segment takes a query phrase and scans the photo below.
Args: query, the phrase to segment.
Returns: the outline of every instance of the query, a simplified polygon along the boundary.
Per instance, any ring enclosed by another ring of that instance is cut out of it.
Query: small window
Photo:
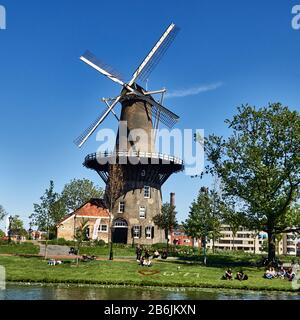
[[[144,198],[150,198],[151,196],[150,186],[144,186]]]
[[[104,224],[103,224],[99,226],[99,231],[102,232],[107,232],[108,230],[108,225]]]
[[[141,232],[141,227],[138,225],[134,225],[133,228],[133,237],[137,239],[138,238],[140,238]]]
[[[144,206],[140,206],[142,207],[139,207],[139,216],[141,219],[145,219],[146,217],[146,208]]]
[[[119,201],[119,213],[124,213],[125,211],[125,202],[121,201],[120,203]]]
[[[147,226],[145,230],[146,239],[152,239],[152,231],[153,227],[151,226]]]

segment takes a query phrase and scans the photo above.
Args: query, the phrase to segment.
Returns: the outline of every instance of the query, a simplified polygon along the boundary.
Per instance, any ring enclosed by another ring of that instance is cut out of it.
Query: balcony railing
[[[101,152],[88,155],[85,159],[86,161],[90,160],[94,160],[98,158],[102,158],[123,157],[130,157],[145,158],[149,158],[163,160],[175,163],[176,164],[183,165],[183,160],[179,159],[178,157],[170,156],[165,154],[159,153],[138,152],[131,152],[119,151],[117,152]]]

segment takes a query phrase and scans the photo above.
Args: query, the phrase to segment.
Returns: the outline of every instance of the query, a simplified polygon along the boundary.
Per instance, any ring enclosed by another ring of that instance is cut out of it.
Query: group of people
[[[279,278],[283,279],[287,279],[290,281],[292,281],[295,277],[296,275],[292,267],[290,267],[286,269],[282,266],[276,271],[275,267],[269,266],[266,271],[264,275],[264,278],[269,279]]]
[[[248,276],[242,271],[244,270],[241,270],[237,272],[235,279],[239,280],[241,281],[246,280],[248,280]],[[233,277],[233,273],[231,269],[230,268],[226,270],[224,275],[222,277],[223,280],[232,280],[234,279]]]
[[[136,259],[138,263],[142,266],[148,266],[148,267],[152,265],[152,263],[151,259],[159,259],[159,258],[163,259],[167,259],[167,257],[168,255],[166,250],[163,250],[163,252],[161,254],[157,249],[150,253],[149,249],[142,249],[144,248],[140,245],[137,245],[136,250]],[[143,253],[144,251],[144,255]]]

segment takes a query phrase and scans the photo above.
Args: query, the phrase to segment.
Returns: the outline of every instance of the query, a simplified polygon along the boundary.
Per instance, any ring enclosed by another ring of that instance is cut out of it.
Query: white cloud
[[[188,96],[195,95],[205,92],[215,90],[223,85],[222,81],[217,83],[215,83],[207,85],[201,85],[201,86],[184,89],[180,89],[168,92],[166,95],[166,98],[184,97]]]

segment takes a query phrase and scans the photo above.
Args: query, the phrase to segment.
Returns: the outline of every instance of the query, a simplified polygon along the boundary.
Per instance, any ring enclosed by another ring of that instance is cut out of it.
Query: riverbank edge
[[[145,281],[142,283],[131,283],[127,281],[94,281],[90,280],[82,281],[65,281],[54,279],[48,281],[40,280],[34,280],[26,279],[20,280],[6,279],[6,282],[10,284],[25,285],[29,285],[53,286],[62,285],[66,286],[83,287],[124,287],[141,288],[145,289],[149,288],[156,289],[160,288],[177,289],[195,289],[193,290],[202,289],[220,289],[231,290],[244,291],[267,292],[279,292],[300,293],[300,289],[296,290],[297,289],[267,288],[260,288],[252,286],[237,287],[233,287],[225,285],[223,286],[211,284],[207,284],[191,285],[179,283],[178,284],[170,283],[164,283],[164,285],[157,284],[150,281]]]

